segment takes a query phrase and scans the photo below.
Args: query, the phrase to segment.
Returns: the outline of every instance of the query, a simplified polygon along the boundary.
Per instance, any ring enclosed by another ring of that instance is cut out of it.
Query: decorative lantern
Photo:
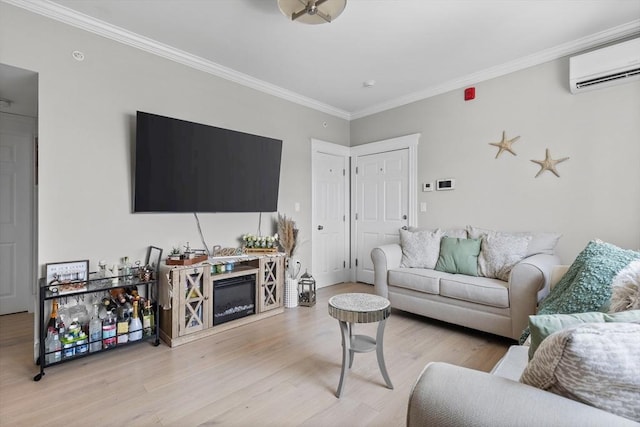
[[[315,305],[316,301],[316,283],[314,278],[306,271],[300,278],[298,282],[299,305],[304,306],[311,306]]]

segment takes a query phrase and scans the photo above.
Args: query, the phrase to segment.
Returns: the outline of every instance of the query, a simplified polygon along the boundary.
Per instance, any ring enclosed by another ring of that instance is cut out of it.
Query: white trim
[[[0,0],[7,3],[101,36],[150,53],[253,89],[347,120],[350,120],[350,113],[308,97],[301,95],[289,90],[266,82],[208,60],[127,30],[81,13],[48,0]]]
[[[247,75],[207,60],[83,14],[48,0],[0,0],[1,1],[90,32],[151,53],[216,76],[289,101],[350,121],[402,106],[411,103],[537,65],[604,44],[637,34],[640,30],[640,18],[627,23],[521,58],[456,79],[410,94],[390,100],[353,112],[343,110]]]
[[[534,54],[476,72],[426,89],[380,103],[351,113],[350,118],[354,120],[415,102],[464,87],[482,82],[567,56],[630,36],[638,34],[640,30],[640,19],[636,19],[628,23],[541,51]]]
[[[343,164],[347,172],[344,176],[344,214],[346,218],[351,218],[349,199],[350,201],[350,185],[348,173],[351,147],[349,147],[311,138],[311,149],[312,159],[311,164],[312,170],[311,177],[312,181],[311,188],[312,207],[311,211],[312,215],[311,221],[312,227],[311,233],[314,232],[313,228],[317,224],[315,208],[315,185],[314,187],[316,168],[316,157],[318,153],[328,154],[343,157]],[[350,236],[351,232],[350,225],[350,220],[344,221],[344,248],[345,260],[349,260],[349,264],[345,268],[345,280],[352,276],[352,266],[350,260]],[[317,256],[314,252],[314,246],[312,243],[312,257],[311,261],[313,266]],[[317,283],[318,287],[326,286],[331,284]]]

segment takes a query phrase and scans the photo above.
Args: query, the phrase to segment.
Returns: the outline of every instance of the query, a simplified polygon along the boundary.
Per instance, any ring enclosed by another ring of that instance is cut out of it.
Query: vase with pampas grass
[[[286,254],[286,266],[287,276],[292,279],[296,279],[301,267],[300,262],[292,257],[296,248],[298,236],[298,230],[295,221],[291,218],[279,213],[278,215],[277,232],[280,246],[281,246]]]

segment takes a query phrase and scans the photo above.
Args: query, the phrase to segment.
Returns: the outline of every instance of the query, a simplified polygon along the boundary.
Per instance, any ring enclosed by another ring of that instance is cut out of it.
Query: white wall
[[[94,270],[99,259],[115,262],[126,254],[134,260],[142,259],[150,243],[167,249],[188,242],[194,247],[201,247],[195,221],[192,214],[132,214],[132,196],[133,152],[135,141],[135,112],[139,110],[284,140],[279,203],[279,210],[297,220],[302,240],[309,240],[311,215],[311,167],[310,138],[316,138],[348,146],[349,125],[347,121],[253,90],[0,2],[0,63],[39,72],[39,222],[38,263],[90,258]],[[257,231],[258,214],[199,214],[207,245],[238,246],[241,234]],[[311,244],[300,245],[298,256],[307,267],[311,261]],[[83,51],[86,58],[83,63],[75,61],[70,54],[75,50]],[[263,215],[262,232],[272,232],[269,215]],[[294,202],[300,202],[301,212],[294,212]],[[219,191],[233,191],[230,187]]]
[[[474,101],[464,102],[462,89],[351,122],[351,145],[418,132],[422,134],[419,145],[418,176],[421,183],[452,177],[457,180],[457,190],[424,193],[419,190],[418,202],[427,202],[427,212],[418,214],[421,227],[446,227],[471,225],[502,230],[556,231],[564,234],[557,249],[564,263],[570,263],[590,239],[597,238],[631,249],[640,249],[640,81],[572,96],[568,88],[568,59],[564,58],[478,84]],[[570,157],[568,161],[558,164],[559,178],[548,172],[534,179],[539,168],[531,159],[544,160],[545,148],[549,148],[553,158]],[[503,129],[509,138],[521,136],[513,146],[517,157],[505,152],[496,160],[497,148],[487,144],[500,141]]]

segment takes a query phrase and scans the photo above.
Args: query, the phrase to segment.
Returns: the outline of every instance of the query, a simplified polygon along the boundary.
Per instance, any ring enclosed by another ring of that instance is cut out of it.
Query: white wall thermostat
[[[433,183],[431,182],[427,182],[429,183],[423,183],[422,186],[423,186],[422,189],[423,192],[429,192],[433,191]]]
[[[447,179],[441,179],[436,181],[436,190],[440,191],[443,190],[451,190],[455,189],[455,179],[449,178]]]

